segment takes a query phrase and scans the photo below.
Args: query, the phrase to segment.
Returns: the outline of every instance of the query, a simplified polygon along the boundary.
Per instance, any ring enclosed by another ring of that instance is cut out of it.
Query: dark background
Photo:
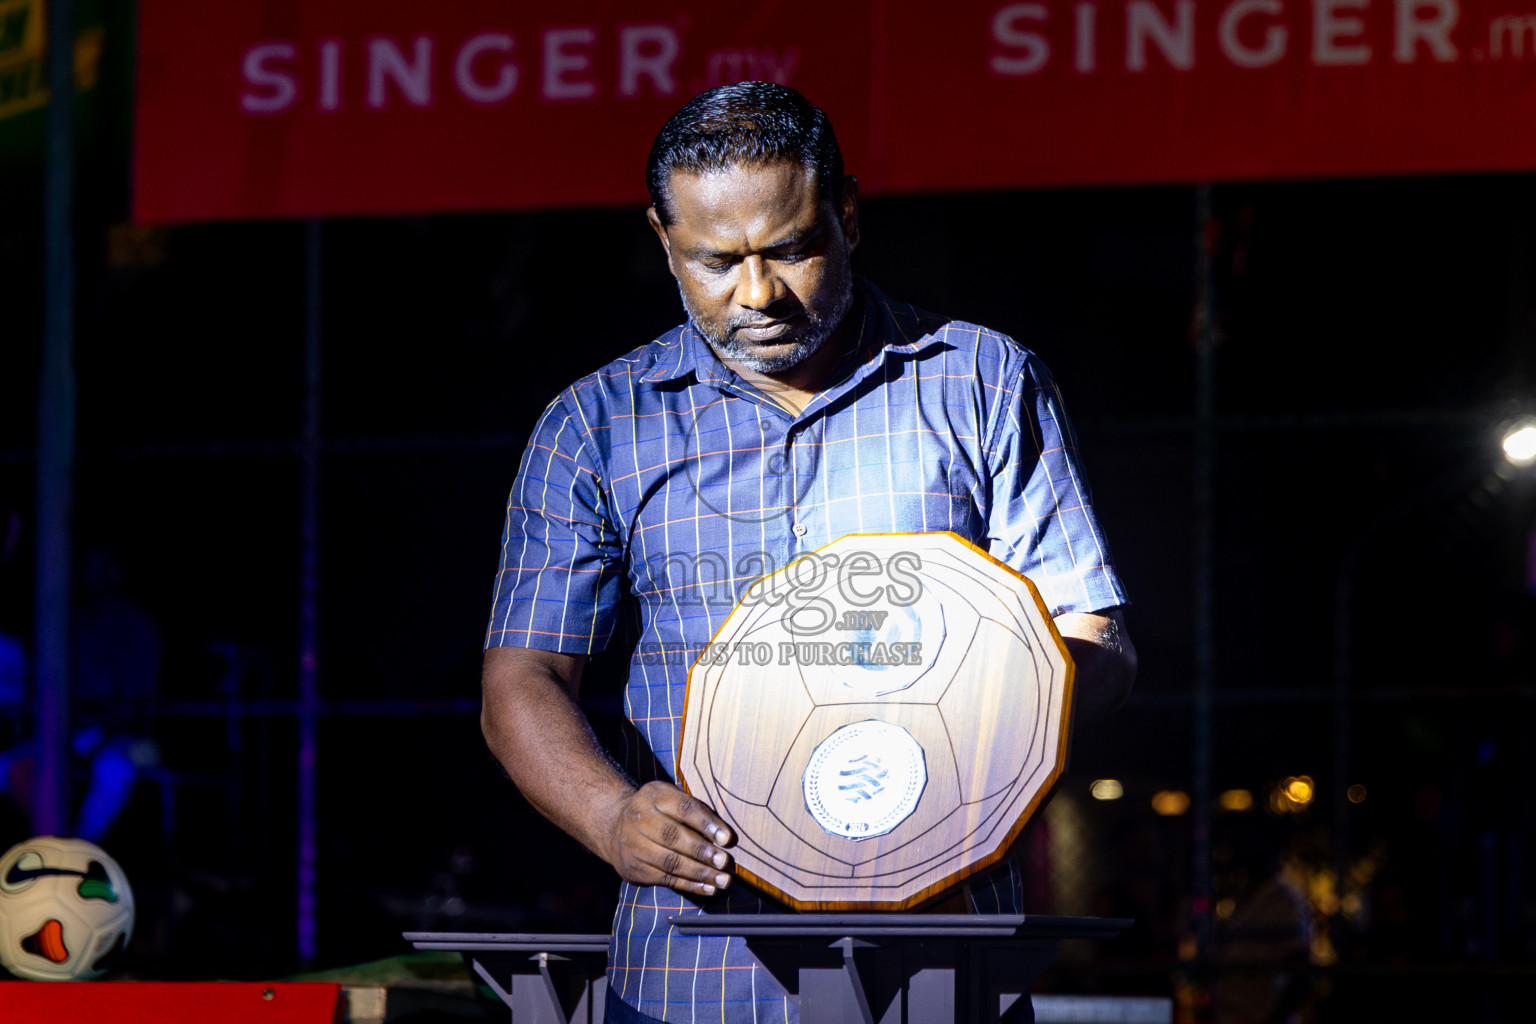
[[[1077,735],[1070,775],[1046,820],[1027,835],[1034,912],[1125,914],[1139,923],[1123,940],[1072,953],[1049,981],[1055,989],[1175,994],[1183,1014],[1329,1020],[1533,1019],[1532,697],[1536,692],[1536,471],[1502,463],[1501,432],[1536,407],[1536,205],[1530,176],[1468,177],[1214,185],[1211,223],[1201,229],[1194,186],[868,199],[856,269],[893,296],[1007,332],[1040,353],[1057,375],[1077,424],[1100,513],[1134,602],[1128,618],[1143,664],[1132,702],[1106,726]],[[506,494],[534,417],[560,387],[675,324],[681,305],[640,209],[336,221],[323,224],[321,652],[319,967],[402,953],[401,929],[606,931],[614,873],[531,812],[486,753],[477,723],[479,653]],[[165,777],[140,786],[107,843],[141,894],[134,969],[143,977],[261,977],[295,969],[296,730],[291,712],[297,677],[304,226],[286,223],[139,228],[128,225],[123,115],[88,106],[79,185],[77,552],[105,545],[128,567],[128,594],[160,624],[165,655],[157,735]],[[0,569],[0,631],[30,639],[36,389],[41,337],[41,169],[15,157],[0,168],[0,512],[20,512],[20,553]],[[1214,708],[1204,720],[1196,703],[1195,305],[1200,244],[1210,244],[1217,334],[1214,505]],[[1256,809],[1215,815],[1212,843],[1216,929],[1206,957],[1196,957],[1192,816],[1153,813],[1155,791],[1192,791],[1200,722],[1212,730],[1212,790],[1249,789]],[[1353,581],[1351,720],[1341,734],[1334,723],[1335,597]],[[1268,810],[1272,789],[1299,774],[1317,781],[1316,802],[1294,813]],[[611,734],[618,676],[598,664],[589,692],[592,717]],[[26,836],[26,820],[0,797],[0,849]],[[0,746],[30,732],[29,708],[0,713]],[[1339,837],[1334,806],[1349,784],[1367,787]],[[1091,781],[1122,779],[1121,801],[1089,800]],[[1349,742],[1350,775],[1335,772],[1336,735]]]

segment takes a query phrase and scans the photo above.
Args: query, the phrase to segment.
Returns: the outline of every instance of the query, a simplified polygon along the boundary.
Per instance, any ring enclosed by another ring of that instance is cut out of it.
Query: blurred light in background
[[[1315,796],[1315,782],[1309,775],[1287,777],[1279,782],[1270,793],[1267,801],[1269,810],[1275,814],[1298,813],[1306,809],[1312,802]]]
[[[1092,784],[1090,792],[1095,799],[1102,800],[1113,800],[1120,799],[1124,792],[1121,782],[1115,779],[1099,779]]]
[[[1363,803],[1367,797],[1367,792],[1366,787],[1360,784],[1354,784],[1349,787],[1346,794],[1348,799],[1351,803],[1358,804]]]
[[[1251,810],[1254,805],[1254,798],[1251,791],[1244,789],[1231,789],[1222,792],[1218,798],[1218,804],[1223,810],[1237,812],[1245,812]]]
[[[1315,791],[1313,780],[1308,776],[1288,777],[1284,782],[1285,795],[1293,802],[1299,805],[1306,805],[1312,801]]]
[[[1190,805],[1190,798],[1188,794],[1182,791],[1174,790],[1163,790],[1154,794],[1151,801],[1151,806],[1155,813],[1162,816],[1178,816],[1188,812]]]
[[[1218,901],[1215,906],[1215,914],[1218,919],[1224,921],[1231,917],[1236,908],[1236,903],[1234,899],[1227,897]]]
[[[1519,466],[1526,466],[1536,461],[1536,424],[1527,422],[1510,430],[1503,438],[1502,445],[1506,458],[1512,463]]]

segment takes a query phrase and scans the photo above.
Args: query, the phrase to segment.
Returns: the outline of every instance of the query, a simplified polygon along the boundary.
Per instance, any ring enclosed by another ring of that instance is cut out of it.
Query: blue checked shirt
[[[651,755],[631,759],[641,779],[673,773],[689,666],[754,580],[845,534],[953,530],[1032,579],[1052,614],[1106,610],[1127,602],[1095,518],[1072,431],[1054,380],[1036,356],[1006,336],[891,301],[861,280],[858,339],[831,378],[834,382],[794,416],[725,367],[691,326],[679,327],[575,383],[543,410],[511,491],[486,645],[589,654],[605,648],[625,607],[637,612],[639,631],[625,690],[625,711]],[[756,965],[740,939],[683,937],[666,924],[669,915],[782,909],[738,885],[702,905],[669,889],[625,883],[616,912],[609,966],[610,985],[630,1005],[668,1022],[795,1020],[795,1009],[771,976]],[[1022,885],[1011,862],[968,887],[974,907],[985,912],[1018,912]]]

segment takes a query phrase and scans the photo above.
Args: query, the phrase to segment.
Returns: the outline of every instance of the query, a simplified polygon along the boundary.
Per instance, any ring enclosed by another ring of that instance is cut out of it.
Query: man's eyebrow
[[[823,225],[817,223],[795,231],[789,235],[764,247],[764,251],[773,251],[803,247],[819,238],[823,231]]]
[[[736,259],[739,254],[733,251],[717,250],[704,246],[689,246],[681,250],[685,257],[698,260],[719,259]]]
[[[763,247],[760,251],[770,253],[799,248],[818,240],[823,231],[822,225],[814,225],[779,239]],[[685,247],[681,251],[686,258],[697,260],[726,259],[740,259],[741,253],[737,250],[718,250],[704,245]]]

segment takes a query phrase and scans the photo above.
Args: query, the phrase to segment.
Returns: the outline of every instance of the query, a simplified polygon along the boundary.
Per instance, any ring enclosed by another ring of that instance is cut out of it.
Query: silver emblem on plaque
[[[907,730],[887,722],[871,720],[843,726],[829,735],[813,750],[802,778],[806,807],[826,832],[856,841],[886,834],[906,819],[916,807],[927,781],[924,751]]]

